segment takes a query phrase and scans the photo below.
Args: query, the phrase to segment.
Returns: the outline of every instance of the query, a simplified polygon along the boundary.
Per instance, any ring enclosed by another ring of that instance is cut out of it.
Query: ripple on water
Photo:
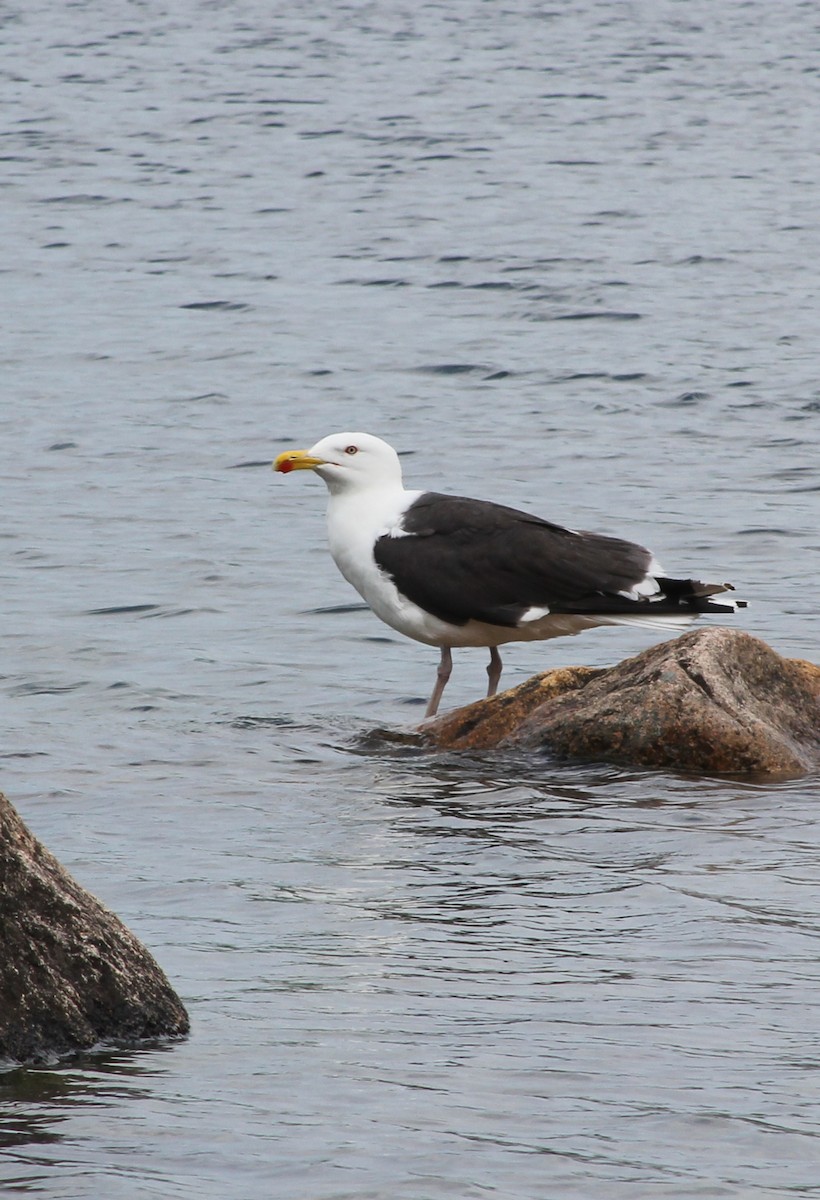
[[[4,204],[15,252],[4,260],[3,445],[10,449],[4,509],[4,786],[38,837],[150,947],[190,1008],[194,1033],[184,1045],[112,1051],[0,1076],[4,1187],[81,1200],[157,1193],[172,1200],[480,1197],[641,1200],[808,1195],[817,1190],[818,779],[776,785],[557,763],[546,756],[431,755],[414,734],[434,666],[429,653],[383,631],[336,574],[325,549],[323,484],[306,473],[299,490],[265,472],[281,445],[306,445],[334,428],[368,428],[395,443],[420,483],[512,503],[577,527],[614,530],[654,546],[683,569],[724,571],[752,602],[741,624],[787,655],[814,656],[820,628],[808,581],[818,577],[814,458],[817,228],[816,57],[804,7],[774,4],[654,6],[639,31],[629,7],[596,3],[476,5],[150,5],[129,21],[115,5],[79,6],[27,1],[3,27],[14,70],[7,79]],[[509,649],[510,681],[569,661],[603,666],[647,644],[626,630]],[[483,658],[464,655],[452,703],[468,702],[485,680]]]

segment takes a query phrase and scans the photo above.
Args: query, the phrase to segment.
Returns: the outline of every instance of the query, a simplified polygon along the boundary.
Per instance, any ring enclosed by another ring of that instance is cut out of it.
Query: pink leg
[[[495,696],[503,667],[502,661],[499,653],[497,647],[490,647],[490,662],[487,667],[488,680],[489,680],[487,696],[490,697]]]
[[[443,692],[452,672],[452,657],[450,648],[445,646],[441,648],[441,658],[437,673],[437,681],[426,710],[425,717],[429,718],[436,715]]]

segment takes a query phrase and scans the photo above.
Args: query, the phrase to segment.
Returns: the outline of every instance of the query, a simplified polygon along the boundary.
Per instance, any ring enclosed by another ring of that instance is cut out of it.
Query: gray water
[[[379,433],[403,451],[408,483],[519,504],[554,520],[643,540],[672,571],[733,580],[752,606],[737,621],[785,655],[817,659],[819,377],[817,355],[819,16],[813,4],[640,2],[381,4],[26,0],[3,10],[2,333],[4,789],[45,844],[151,948],[191,1011],[187,1042],[95,1055],[1,1077],[2,1192],[69,1198],[622,1200],[820,1196],[818,962],[818,781],[738,782],[514,758],[422,755],[394,737],[420,720],[438,655],[383,628],[337,575],[324,547],[324,486],[314,476],[272,477],[273,454],[341,428]],[[506,684],[557,664],[613,662],[652,643],[637,631],[599,630],[573,640],[507,648]],[[485,653],[460,652],[447,702],[464,704],[482,693]]]

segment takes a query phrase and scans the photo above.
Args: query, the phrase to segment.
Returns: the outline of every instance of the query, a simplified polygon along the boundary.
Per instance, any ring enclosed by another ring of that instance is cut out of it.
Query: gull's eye
[[[352,456],[358,453],[358,447],[354,445],[350,445],[345,448],[345,453]]]

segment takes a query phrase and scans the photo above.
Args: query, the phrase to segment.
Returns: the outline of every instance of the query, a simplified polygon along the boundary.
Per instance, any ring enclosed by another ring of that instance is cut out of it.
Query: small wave
[[[354,602],[350,603],[329,606],[321,606],[305,610],[300,610],[299,615],[330,615],[343,614],[361,611],[369,611],[369,606],[364,603],[359,603]]]
[[[160,606],[155,604],[135,604],[133,605],[121,605],[104,607],[86,610],[85,615],[125,615],[143,613],[149,612],[157,610]]]
[[[415,369],[421,373],[448,376],[452,376],[485,371],[489,369],[484,365],[468,363],[445,363],[443,364],[431,364],[421,366]]]
[[[218,310],[223,311],[240,311],[250,309],[251,305],[245,303],[222,300],[216,300],[214,301],[207,301],[186,303],[179,306],[182,309],[206,311]]]
[[[625,321],[637,320],[642,318],[642,314],[636,312],[612,310],[586,310],[562,315],[550,318],[554,320],[561,321],[602,320]]]

